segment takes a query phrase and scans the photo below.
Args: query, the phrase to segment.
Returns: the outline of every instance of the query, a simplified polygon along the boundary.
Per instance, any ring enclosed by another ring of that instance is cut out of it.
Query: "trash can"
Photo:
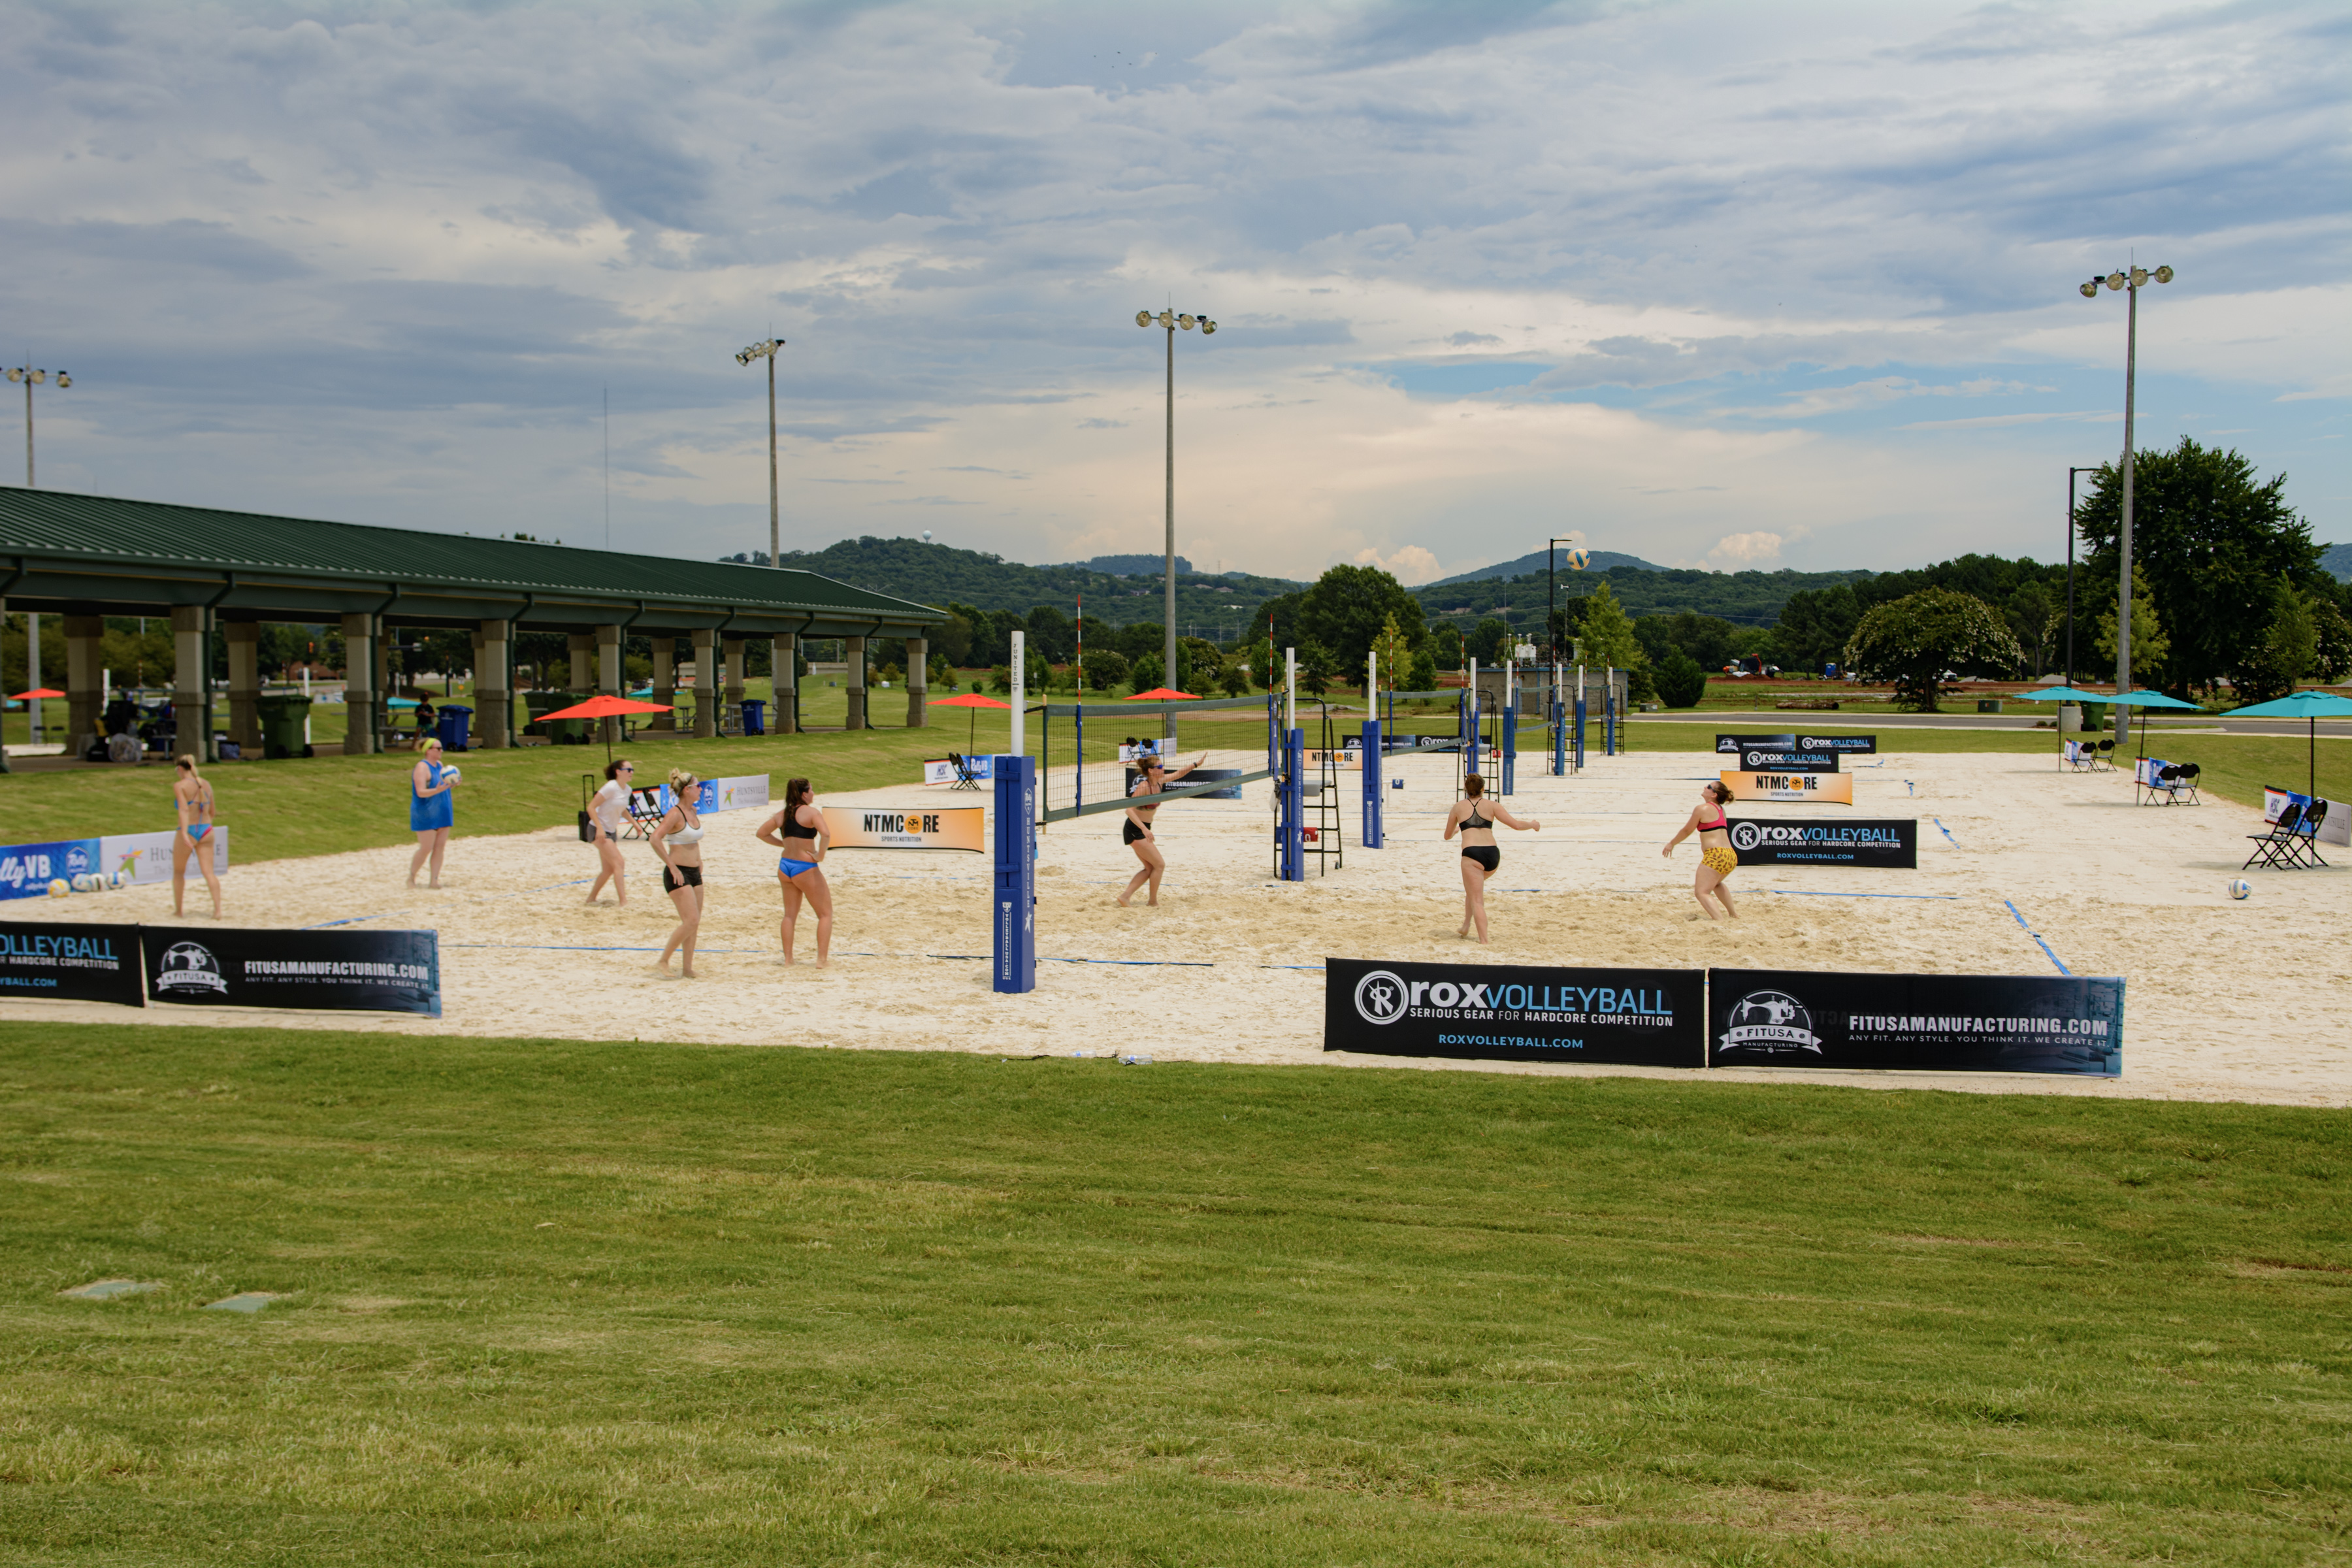
[[[765,700],[745,699],[740,705],[743,717],[743,733],[747,735],[762,735],[766,732],[764,727],[764,710],[767,704]]]
[[[1977,700],[1977,711],[1981,714],[2000,714],[2003,710],[2002,700],[1996,698]]]
[[[446,752],[467,752],[470,721],[474,709],[464,705],[447,704],[436,710],[436,733]]]
[[[560,691],[530,690],[524,694],[530,721],[524,728],[523,734],[547,737],[558,744],[587,742],[586,730],[591,721],[577,719],[548,721],[543,716],[586,700],[588,694]]]
[[[303,757],[313,754],[304,740],[305,725],[313,699],[299,694],[264,694],[257,699],[257,716],[262,737],[262,753],[265,759],[277,760]]]

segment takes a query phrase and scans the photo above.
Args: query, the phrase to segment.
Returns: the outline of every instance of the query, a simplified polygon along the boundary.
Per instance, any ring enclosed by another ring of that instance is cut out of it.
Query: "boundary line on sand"
[[[2003,902],[2018,923],[2041,948],[2062,974],[2071,976],[2073,973],[2058,957],[2040,933],[2032,929],[2013,901],[2005,899]]]

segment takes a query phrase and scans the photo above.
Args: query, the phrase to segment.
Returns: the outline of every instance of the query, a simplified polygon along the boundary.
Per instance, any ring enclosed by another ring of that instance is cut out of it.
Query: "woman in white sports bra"
[[[668,776],[673,803],[648,834],[655,851],[664,863],[663,884],[679,915],[680,924],[670,933],[656,967],[667,973],[671,952],[681,952],[681,977],[695,978],[691,963],[703,901],[702,854],[699,847],[704,832],[697,811],[699,780],[691,771],[673,768]]]
[[[593,905],[608,881],[614,887],[617,907],[626,907],[625,860],[618,837],[627,813],[628,795],[634,780],[634,765],[625,758],[607,763],[606,782],[596,793],[588,810],[601,868],[585,901]]]

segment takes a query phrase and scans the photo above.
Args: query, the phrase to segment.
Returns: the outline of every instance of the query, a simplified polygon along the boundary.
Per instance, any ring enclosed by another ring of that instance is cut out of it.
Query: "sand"
[[[1171,865],[1160,909],[1113,905],[1134,864],[1111,814],[1054,826],[1042,839],[1038,949],[1046,961],[1033,994],[1000,996],[989,988],[986,857],[941,851],[839,850],[825,864],[839,910],[833,967],[814,968],[813,927],[804,916],[799,967],[781,964],[774,854],[751,837],[761,812],[713,815],[705,844],[708,895],[696,980],[664,977],[652,963],[674,921],[648,847],[630,844],[631,902],[583,902],[595,854],[569,829],[454,842],[441,890],[404,890],[406,847],[236,867],[226,879],[228,925],[428,928],[439,931],[446,1011],[440,1018],[5,1001],[0,1017],[353,1028],[404,1033],[1030,1054],[1146,1054],[1157,1060],[1429,1067],[1433,1070],[1689,1076],[1567,1064],[1471,1064],[1323,1053],[1319,1022],[1325,956],[1428,961],[1462,954],[1457,850],[1437,838],[1455,775],[1451,757],[1391,758],[1388,849],[1361,848],[1358,775],[1342,774],[1346,865],[1299,885],[1272,879],[1269,786],[1249,786],[1242,802],[1187,801],[1163,810],[1160,836]],[[1540,834],[1502,834],[1504,859],[1489,890],[1494,962],[2034,974],[2124,975],[2128,984],[2122,1079],[1761,1069],[1715,1072],[1727,1079],[2343,1106],[2352,1102],[2352,962],[2346,957],[2347,869],[2246,873],[2257,890],[2243,903],[2228,898],[2259,814],[2235,804],[2138,807],[2127,773],[2074,774],[2035,756],[1943,754],[1854,759],[1855,806],[1755,805],[1758,816],[1918,816],[1923,845],[1916,872],[1746,867],[1731,879],[1741,921],[1691,922],[1694,846],[1660,857],[1713,761],[1702,752],[1596,758],[1580,777],[1553,779],[1529,756],[1509,808],[1544,822]],[[171,921],[168,887],[16,904],[16,918]],[[836,805],[974,805],[989,796],[914,786],[825,798]],[[1114,769],[1089,770],[1090,799],[1116,791]],[[1212,761],[1250,768],[1258,756],[1235,752]]]

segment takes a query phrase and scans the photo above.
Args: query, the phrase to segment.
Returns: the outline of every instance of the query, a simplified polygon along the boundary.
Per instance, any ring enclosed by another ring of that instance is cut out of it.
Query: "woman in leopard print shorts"
[[[1709,919],[1722,919],[1709,900],[1710,892],[1722,907],[1722,913],[1738,918],[1724,880],[1738,865],[1723,807],[1734,797],[1730,789],[1718,781],[1710,781],[1702,786],[1702,803],[1661,852],[1670,858],[1675,847],[1693,832],[1697,832],[1702,853],[1693,886],[1694,898]]]

